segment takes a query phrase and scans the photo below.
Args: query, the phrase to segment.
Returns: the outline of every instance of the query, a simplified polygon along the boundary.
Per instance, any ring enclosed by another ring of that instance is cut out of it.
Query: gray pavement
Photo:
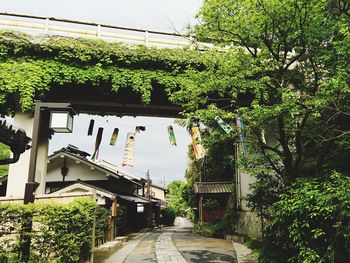
[[[149,235],[140,242],[139,243],[131,253],[127,256],[123,262],[126,263],[147,262],[157,263],[156,253],[155,248],[156,250],[156,242],[157,238],[161,235],[160,231],[156,230]]]
[[[130,263],[147,262],[170,263],[182,263],[191,262],[195,263],[216,262],[232,262],[237,263],[236,255],[233,249],[232,242],[220,239],[210,238],[203,237],[192,233],[192,223],[185,218],[178,217],[175,221],[174,227],[166,227],[162,229],[157,229],[150,233],[145,233],[138,238],[130,241],[120,250],[108,258],[104,263]]]
[[[125,262],[125,260],[142,241],[152,234],[153,233],[144,233],[137,238],[133,240],[128,241],[125,246],[115,253],[113,254],[107,259],[102,262],[107,263],[120,263]],[[135,263],[140,261],[134,261]],[[147,262],[151,262],[153,261],[149,261]]]
[[[177,249],[174,245],[172,239],[173,232],[163,232],[158,238],[156,244],[156,255],[158,263],[175,262],[185,263],[187,262],[185,259]]]
[[[251,254],[253,254],[252,250],[249,249],[249,248],[242,244],[235,242],[233,242],[233,246],[235,251],[236,251],[237,259],[238,263],[256,263],[259,261]]]

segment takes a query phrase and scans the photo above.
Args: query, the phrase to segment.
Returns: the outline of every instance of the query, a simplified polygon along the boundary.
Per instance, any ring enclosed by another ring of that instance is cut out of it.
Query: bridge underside
[[[141,100],[141,96],[130,88],[120,88],[117,93],[115,92],[111,92],[111,87],[107,84],[97,88],[92,86],[82,85],[75,85],[55,86],[51,87],[49,92],[46,93],[44,97],[37,98],[44,102],[66,102],[71,103],[74,109],[78,113],[84,113],[96,115],[136,116],[164,117],[177,118],[182,117],[181,112],[184,110],[181,106],[175,105],[169,100],[169,96],[162,85],[154,84],[151,94],[150,103],[146,106]],[[252,98],[247,94],[240,94],[238,97],[238,103],[230,105],[231,102],[217,100],[216,105],[219,108],[224,108],[233,111],[236,107],[247,106],[251,103]]]
[[[122,88],[118,90],[118,93],[111,92],[110,87],[107,86],[98,88],[89,86],[75,86],[53,86],[50,90],[41,100],[47,102],[67,102],[71,103],[75,111],[79,113],[84,113],[98,115],[135,116],[169,117],[177,118],[181,116],[180,113],[183,109],[182,107],[172,104],[169,100],[163,87],[157,85],[152,91],[150,104],[146,105],[142,103],[140,95],[128,88]]]

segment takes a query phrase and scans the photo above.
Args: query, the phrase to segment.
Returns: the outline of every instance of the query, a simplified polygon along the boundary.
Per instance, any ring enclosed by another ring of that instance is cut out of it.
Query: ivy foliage
[[[117,93],[120,88],[129,88],[140,94],[143,103],[150,104],[151,92],[155,83],[164,86],[169,92],[180,86],[194,86],[195,80],[188,78],[187,70],[204,70],[211,56],[207,55],[196,50],[186,49],[160,49],[142,46],[130,46],[120,43],[111,43],[99,40],[53,36],[32,36],[22,33],[4,31],[0,33],[0,102],[3,106],[1,110],[2,114],[11,109],[12,94],[20,98],[20,106],[23,111],[30,111],[33,106],[33,99],[43,97],[53,85],[77,85],[86,84],[97,88],[105,84],[109,85],[111,92]]]
[[[96,237],[100,237],[105,234],[106,228],[106,223],[108,214],[105,209],[98,206],[91,200],[87,199],[78,199],[66,205],[52,204],[42,204],[36,203],[27,205],[19,204],[2,204],[0,207],[0,256],[1,262],[21,262],[18,257],[21,243],[20,237],[29,233],[23,231],[22,226],[26,223],[25,220],[31,219],[33,223],[33,231],[29,234],[31,237],[31,249],[30,262],[80,262],[86,260],[89,256],[91,246],[94,215],[96,213]]]

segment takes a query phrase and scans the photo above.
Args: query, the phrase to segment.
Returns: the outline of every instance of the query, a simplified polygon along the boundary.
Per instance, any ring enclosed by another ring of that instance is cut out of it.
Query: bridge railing
[[[123,42],[136,45],[140,44],[148,46],[153,46],[161,48],[170,48],[191,47],[195,46],[201,49],[210,49],[214,46],[210,44],[194,41],[194,39],[177,33],[173,33],[141,29],[116,26],[96,23],[92,22],[85,22],[66,19],[61,19],[50,17],[45,17],[28,15],[14,14],[0,12],[0,30],[12,30],[24,32],[32,34],[41,34],[80,37],[95,38],[113,42]]]

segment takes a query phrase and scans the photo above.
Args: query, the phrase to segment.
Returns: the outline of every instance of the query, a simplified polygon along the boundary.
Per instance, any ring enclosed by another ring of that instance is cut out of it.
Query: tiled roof
[[[198,182],[193,185],[195,194],[196,193],[206,193],[210,194],[219,193],[231,193],[232,191],[232,183],[230,182]]]
[[[120,198],[130,202],[139,203],[145,203],[143,204],[151,203],[149,202],[151,201],[146,198],[139,196],[129,196],[125,195],[117,194],[118,198],[119,196]]]

